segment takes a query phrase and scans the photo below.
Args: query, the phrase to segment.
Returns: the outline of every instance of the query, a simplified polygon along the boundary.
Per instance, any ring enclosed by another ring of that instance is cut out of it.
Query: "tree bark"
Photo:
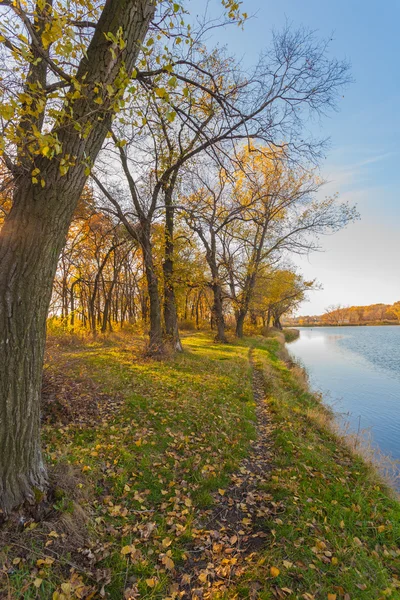
[[[213,294],[213,305],[211,311],[211,328],[213,331],[213,325],[215,325],[217,332],[214,340],[223,343],[228,343],[225,333],[225,323],[223,311],[223,298],[222,287],[220,281],[216,255],[216,236],[214,231],[210,227],[210,235],[211,239],[209,244],[200,228],[196,230],[200,237],[206,249],[206,259],[210,269],[212,278],[211,287]]]
[[[236,330],[236,336],[239,338],[243,338],[243,334],[244,322],[247,315],[252,298],[256,282],[256,272],[255,268],[249,273],[246,279],[244,292],[237,315]]]
[[[63,154],[73,156],[76,162],[62,177],[57,159],[35,158],[34,165],[39,169],[46,186],[33,185],[30,170],[16,178],[13,205],[4,222],[0,236],[0,507],[6,514],[25,501],[35,500],[35,489],[44,490],[48,484],[40,444],[40,412],[41,378],[45,341],[46,321],[57,264],[73,214],[87,178],[84,162],[88,158],[93,164],[102,145],[111,121],[113,109],[105,105],[101,112],[96,101],[98,82],[112,85],[119,75],[122,64],[131,72],[154,11],[152,0],[107,0],[91,42],[77,72],[76,79],[81,82],[84,95],[69,106],[69,115],[57,131]],[[120,27],[124,33],[126,48],[120,53],[110,53],[110,43],[103,34],[110,32],[116,34]],[[90,132],[84,139],[74,127],[76,120],[84,127],[87,122],[91,124]]]
[[[241,309],[240,309],[237,314],[236,323],[236,329],[235,333],[236,337],[241,338],[243,338],[244,333],[243,328],[244,330],[244,323],[247,312],[247,310]]]
[[[181,342],[179,332],[175,293],[173,277],[174,269],[174,209],[172,205],[172,196],[173,184],[171,188],[165,195],[165,242],[163,270],[164,284],[164,315],[165,333],[167,342],[172,345],[173,350],[179,352],[183,352],[183,348]]]
[[[214,301],[212,311],[216,328],[216,332],[215,341],[223,343],[227,343],[228,341],[226,337],[225,330],[225,322],[223,313],[223,309],[222,290],[221,286],[218,282],[214,281],[212,285],[213,295]]]
[[[164,349],[161,314],[161,307],[158,280],[155,270],[152,253],[152,247],[150,239],[150,233],[141,236],[141,243],[143,251],[146,278],[149,298],[150,311],[150,326],[148,354],[152,356],[163,355]]]
[[[71,330],[74,331],[75,323],[75,294],[74,296],[75,287],[79,282],[80,284],[82,280],[79,278],[72,283],[70,290],[70,320]]]
[[[200,328],[200,304],[201,300],[202,290],[200,290],[197,297],[196,302],[196,329],[199,330]]]
[[[58,258],[70,223],[65,217],[65,212],[55,210],[58,199],[57,186],[52,187],[52,192],[38,191],[26,180],[15,189],[13,206],[2,228],[0,238],[0,408],[0,507],[6,512],[19,505],[26,499],[32,500],[35,496],[35,488],[43,490],[47,482],[40,446],[40,409],[41,379],[45,341],[46,320]]]

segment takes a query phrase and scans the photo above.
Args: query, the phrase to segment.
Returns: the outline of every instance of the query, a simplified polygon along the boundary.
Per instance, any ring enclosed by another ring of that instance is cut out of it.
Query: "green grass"
[[[142,358],[139,345],[123,337],[85,345],[81,343],[60,349],[50,365],[75,378],[95,380],[103,392],[122,395],[124,403],[116,413],[104,413],[92,427],[46,425],[43,434],[48,461],[53,465],[68,465],[74,474],[70,482],[59,480],[60,496],[56,503],[57,518],[48,523],[29,524],[23,532],[11,536],[0,554],[0,598],[71,600],[75,598],[97,598],[102,585],[107,598],[121,600],[126,589],[133,589],[139,598],[154,599],[178,598],[170,587],[176,568],[185,572],[188,554],[197,535],[198,518],[212,508],[216,492],[229,486],[230,478],[248,452],[255,433],[255,413],[248,353],[253,346],[255,362],[264,373],[266,394],[273,422],[272,467],[260,485],[279,507],[279,514],[260,522],[269,540],[244,562],[245,567],[221,594],[206,592],[204,598],[315,599],[399,599],[398,578],[400,574],[400,507],[369,466],[350,454],[329,429],[329,414],[281,360],[281,340],[256,338],[227,346],[214,344],[210,335],[195,333],[184,338],[185,354],[161,362]],[[55,558],[52,564],[37,563],[48,555]],[[270,567],[279,568],[279,575],[271,576]],[[85,534],[78,544],[71,543],[81,534]]]
[[[289,343],[299,338],[300,333],[298,329],[294,329],[284,328],[283,333],[286,343]]]
[[[191,529],[196,510],[207,508],[212,502],[212,492],[226,484],[228,474],[237,468],[254,436],[254,408],[246,347],[215,346],[209,336],[198,334],[185,339],[185,354],[164,362],[141,358],[136,348],[118,340],[114,343],[67,346],[57,358],[57,365],[72,378],[89,378],[101,384],[102,391],[122,394],[126,400],[123,408],[115,415],[104,414],[94,428],[82,429],[71,424],[63,427],[46,426],[43,432],[46,453],[51,464],[68,463],[80,474],[80,486],[86,488],[87,500],[81,502],[90,519],[89,528],[92,541],[88,544],[95,554],[96,546],[108,545],[106,558],[96,565],[96,569],[111,569],[111,582],[106,585],[108,597],[120,600],[128,581],[133,577],[138,588],[148,597],[165,598],[170,571],[163,566],[163,554],[170,550],[175,564],[179,564],[184,548],[191,536]],[[11,592],[11,598],[49,598],[55,590],[61,593],[62,571],[56,562],[38,589],[33,585],[34,580],[41,577],[35,565],[35,555],[28,556],[9,570],[7,585]],[[0,554],[0,563],[12,564],[12,559],[21,556],[20,548],[9,545]],[[121,549],[137,539],[141,539],[139,561],[121,553]],[[51,540],[42,528],[38,544],[42,551],[45,542]],[[149,588],[144,580],[154,577],[157,568],[157,587]],[[33,533],[25,531],[23,543],[31,545]],[[167,550],[162,546],[162,539],[169,537],[174,540]]]

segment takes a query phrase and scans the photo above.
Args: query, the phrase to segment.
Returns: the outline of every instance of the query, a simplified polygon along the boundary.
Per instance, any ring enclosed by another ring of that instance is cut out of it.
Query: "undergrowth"
[[[81,417],[83,402],[79,402],[79,422],[69,419],[45,423],[43,434],[46,453],[55,482],[51,509],[40,521],[29,518],[4,525],[0,534],[0,598],[66,600],[96,598],[124,599],[211,598],[338,600],[400,598],[400,506],[373,469],[346,448],[330,429],[326,410],[297,375],[284,363],[281,338],[254,338],[226,346],[214,344],[208,334],[196,333],[184,337],[185,353],[162,362],[143,358],[143,349],[138,339],[121,336],[64,345],[50,344],[49,373],[62,372],[62,392],[65,397],[65,377],[80,383],[71,389],[95,395],[90,420]],[[212,585],[216,565],[206,561],[195,581],[191,581],[194,560],[200,561],[204,548],[204,527],[239,472],[242,489],[247,477],[241,462],[249,454],[255,434],[255,409],[248,352],[251,346],[256,367],[263,373],[264,391],[271,418],[270,446],[271,466],[259,479],[260,495],[271,499],[270,514],[259,519],[257,526],[264,535],[238,568],[243,552],[240,545],[243,523],[237,523],[237,535],[230,537],[230,545],[222,544],[224,528],[209,535],[215,556],[227,574],[219,589]]]

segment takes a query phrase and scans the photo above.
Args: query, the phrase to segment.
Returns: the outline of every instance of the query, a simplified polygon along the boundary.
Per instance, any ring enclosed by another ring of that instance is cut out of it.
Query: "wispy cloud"
[[[340,189],[362,185],[364,187],[366,184],[366,179],[369,174],[365,171],[365,167],[387,160],[398,154],[398,152],[390,151],[373,155],[352,164],[342,165],[335,164],[331,165],[328,163],[323,170],[327,181],[327,184],[325,189],[334,187],[336,192],[341,190]]]
[[[399,153],[395,152],[385,152],[385,153],[374,156],[366,159],[354,165],[353,168],[361,168],[364,166],[382,161]]]

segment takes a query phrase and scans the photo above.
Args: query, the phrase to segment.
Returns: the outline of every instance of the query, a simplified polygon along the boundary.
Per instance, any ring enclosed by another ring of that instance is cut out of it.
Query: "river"
[[[305,367],[309,375],[310,386],[313,390],[322,392],[325,402],[330,405],[342,421],[347,423],[352,431],[366,430],[374,445],[387,455],[400,461],[400,326],[352,327],[338,327],[299,328],[300,338],[287,346],[290,354]]]

